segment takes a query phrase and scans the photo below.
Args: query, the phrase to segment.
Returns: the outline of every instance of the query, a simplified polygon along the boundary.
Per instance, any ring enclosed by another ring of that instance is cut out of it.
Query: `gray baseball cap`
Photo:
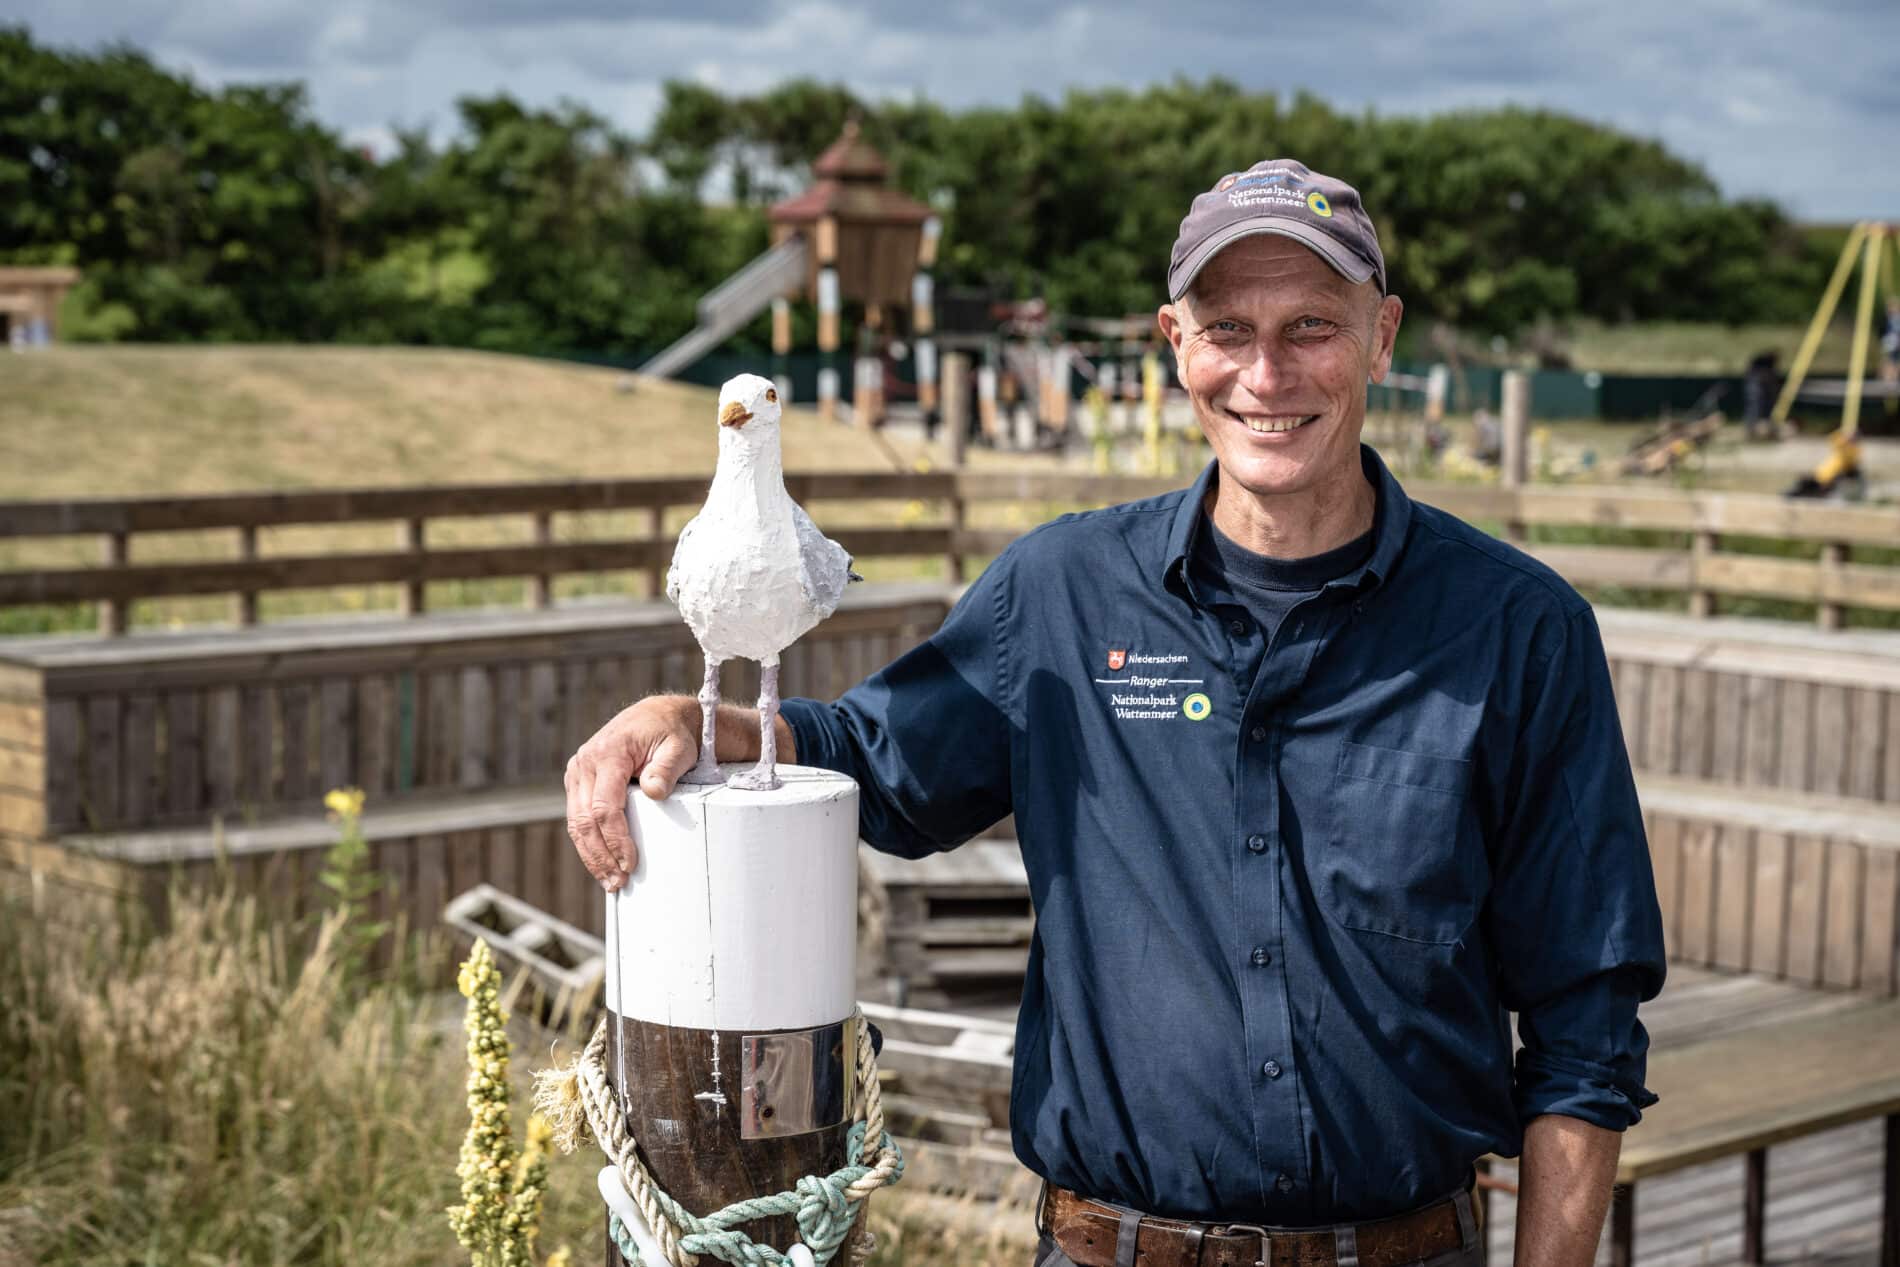
[[[1269,159],[1256,164],[1243,172],[1224,175],[1210,190],[1197,196],[1183,221],[1169,261],[1168,292],[1171,301],[1181,299],[1203,267],[1224,247],[1243,237],[1264,233],[1278,234],[1302,242],[1354,284],[1374,279],[1383,295],[1387,289],[1385,267],[1377,235],[1355,188],[1337,179],[1312,172],[1304,165],[1292,159]]]

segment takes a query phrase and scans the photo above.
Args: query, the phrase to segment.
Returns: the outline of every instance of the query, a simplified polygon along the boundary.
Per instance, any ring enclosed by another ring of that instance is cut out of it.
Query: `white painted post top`
[[[814,767],[779,765],[782,787],[768,792],[683,784],[661,802],[631,787],[627,811],[640,858],[619,894],[605,894],[607,922],[606,1006],[622,1017],[677,1027],[754,1031],[810,1028],[847,1018],[855,1007],[858,787],[849,777]],[[722,775],[747,767],[722,767]]]

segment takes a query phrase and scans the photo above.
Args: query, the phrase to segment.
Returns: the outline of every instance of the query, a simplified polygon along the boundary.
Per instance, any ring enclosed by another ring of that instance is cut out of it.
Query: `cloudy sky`
[[[1254,90],[1311,90],[1338,107],[1402,114],[1510,102],[1553,107],[1654,137],[1705,165],[1727,193],[1768,195],[1804,219],[1900,218],[1900,4],[1897,0],[1442,0],[1098,0],[1069,4],[1026,0],[401,0],[0,0],[0,21],[24,21],[41,41],[86,47],[125,39],[207,83],[297,78],[308,85],[317,115],[356,139],[385,144],[390,123],[448,128],[457,95],[505,90],[536,104],[571,96],[637,133],[652,119],[666,78],[690,78],[742,93],[800,74],[842,81],[868,98],[920,95],[954,106],[1014,102],[1025,94],[1220,74]]]

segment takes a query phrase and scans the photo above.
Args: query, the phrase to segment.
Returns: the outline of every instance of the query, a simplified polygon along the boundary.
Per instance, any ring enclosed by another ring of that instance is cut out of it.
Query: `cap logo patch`
[[[1215,192],[1224,192],[1233,187],[1237,182],[1240,177],[1236,174],[1228,174],[1221,179],[1216,186]]]
[[[1313,213],[1323,218],[1330,218],[1333,213],[1329,202],[1321,192],[1314,190],[1308,194],[1306,199],[1307,205]]]

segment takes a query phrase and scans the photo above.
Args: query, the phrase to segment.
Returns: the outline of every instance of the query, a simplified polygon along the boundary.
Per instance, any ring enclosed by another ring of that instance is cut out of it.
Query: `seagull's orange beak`
[[[739,401],[734,401],[727,404],[720,413],[719,420],[720,425],[735,428],[741,427],[747,422],[751,420],[752,416]]]

